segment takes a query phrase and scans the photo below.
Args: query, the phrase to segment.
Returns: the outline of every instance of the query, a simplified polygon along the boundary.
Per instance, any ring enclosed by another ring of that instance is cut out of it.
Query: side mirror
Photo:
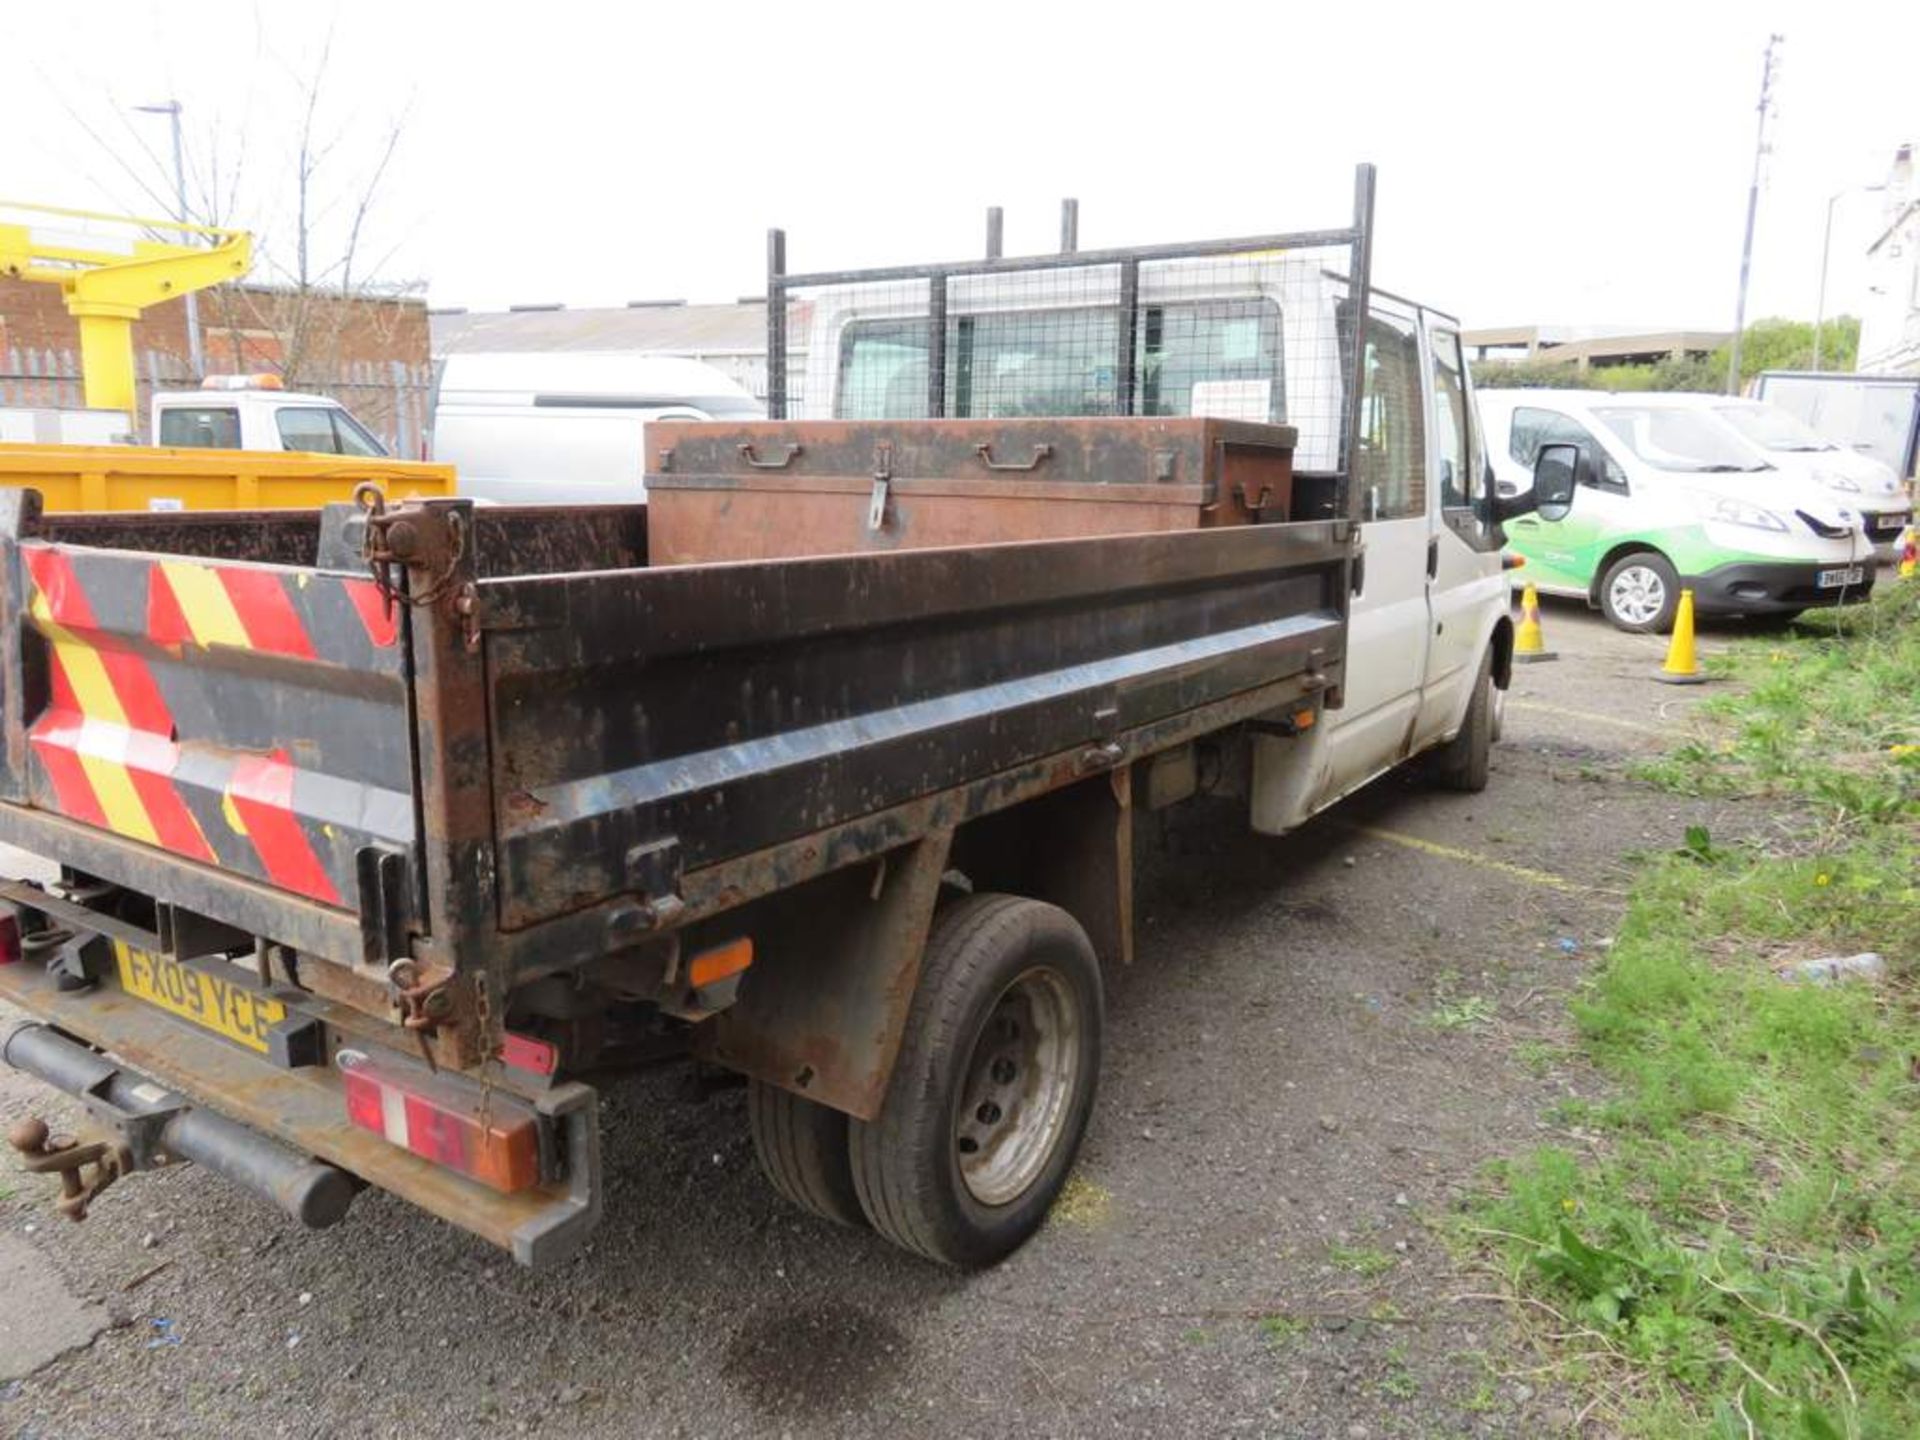
[[[1585,460],[1580,446],[1568,443],[1552,443],[1541,447],[1535,461],[1532,497],[1536,511],[1544,521],[1558,521],[1564,519],[1572,508],[1577,485]]]
[[[1494,486],[1493,509],[1496,522],[1500,524],[1535,512],[1548,521],[1560,521],[1570,512],[1578,483],[1587,475],[1590,462],[1582,447],[1571,443],[1553,443],[1541,447],[1536,459],[1530,488],[1524,491],[1510,481],[1500,481]]]

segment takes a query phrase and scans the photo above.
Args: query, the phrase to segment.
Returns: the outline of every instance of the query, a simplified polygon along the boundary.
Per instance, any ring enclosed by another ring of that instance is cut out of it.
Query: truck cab
[[[1483,736],[1467,735],[1476,780],[1484,781],[1485,741],[1498,730],[1510,668],[1512,632],[1500,517],[1458,320],[1438,310],[1373,289],[1368,297],[1363,389],[1349,495],[1333,478],[1341,468],[1353,358],[1348,335],[1352,298],[1337,256],[1312,247],[1262,249],[1225,241],[1213,252],[1160,257],[1107,252],[863,274],[769,277],[810,321],[792,353],[806,418],[845,420],[1183,414],[1296,426],[1296,491],[1288,519],[1351,514],[1360,524],[1345,693],[1315,733],[1255,741],[1252,816],[1256,829],[1279,834],[1398,764],[1459,739],[1481,709]],[[944,316],[944,344],[933,344],[932,313]]]
[[[154,444],[167,448],[194,448],[385,457],[389,452],[340,402],[322,395],[287,391],[277,375],[207,377],[199,389],[156,393],[151,404],[151,433]]]

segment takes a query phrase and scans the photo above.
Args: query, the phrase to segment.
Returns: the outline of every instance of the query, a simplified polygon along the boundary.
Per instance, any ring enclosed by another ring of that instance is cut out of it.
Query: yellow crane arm
[[[85,398],[89,406],[133,412],[137,402],[131,325],[146,307],[246,275],[251,263],[251,236],[243,231],[0,201],[0,275],[60,286],[67,309],[79,323]],[[183,231],[211,242],[203,245],[157,241],[139,232]],[[126,233],[103,232],[90,228],[104,223]]]

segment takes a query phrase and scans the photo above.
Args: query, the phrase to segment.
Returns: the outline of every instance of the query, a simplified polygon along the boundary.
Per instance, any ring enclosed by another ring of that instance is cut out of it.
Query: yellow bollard
[[[1512,659],[1517,663],[1533,663],[1558,659],[1557,654],[1546,648],[1540,619],[1539,602],[1535,586],[1530,583],[1523,589],[1521,621],[1516,631]]]
[[[1697,684],[1705,682],[1707,677],[1701,672],[1695,647],[1694,602],[1692,589],[1682,589],[1675,616],[1665,662],[1655,677],[1659,682],[1673,684]]]

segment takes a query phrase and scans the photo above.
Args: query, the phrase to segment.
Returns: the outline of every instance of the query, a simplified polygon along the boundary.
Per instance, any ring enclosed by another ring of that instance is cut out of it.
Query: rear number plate
[[[1816,581],[1817,587],[1822,589],[1861,584],[1864,579],[1864,568],[1856,566],[1843,569],[1824,570],[1817,573]]]
[[[115,941],[114,948],[121,983],[126,992],[260,1053],[268,1053],[268,1031],[287,1016],[284,1004],[229,983],[213,975]]]

